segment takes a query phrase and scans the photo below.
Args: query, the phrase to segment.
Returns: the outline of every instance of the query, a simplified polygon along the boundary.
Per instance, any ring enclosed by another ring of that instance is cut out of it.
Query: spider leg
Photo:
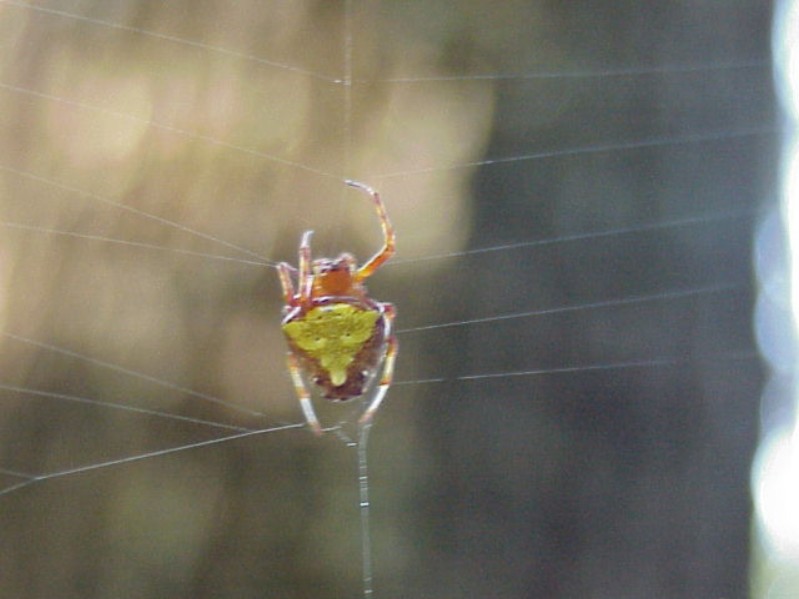
[[[313,407],[310,395],[303,381],[300,368],[296,358],[291,352],[287,357],[287,365],[304,415],[309,426],[315,434],[322,435],[322,429]]]
[[[313,279],[311,263],[311,252],[310,241],[314,231],[306,231],[302,237],[299,252],[299,267],[298,278],[299,296],[300,304],[305,305],[311,298],[313,283]]]
[[[391,258],[395,251],[395,235],[393,227],[388,217],[383,203],[378,193],[373,189],[365,184],[350,180],[344,182],[350,186],[361,190],[371,196],[376,208],[384,238],[384,243],[382,248],[371,258],[358,269],[355,276],[356,281],[360,282],[372,275],[382,264]]]
[[[394,365],[398,349],[398,343],[395,337],[391,336],[387,342],[387,347],[382,376],[376,390],[374,396],[358,421],[359,426],[365,426],[370,424],[374,416],[385,396],[391,384],[393,376]]]
[[[295,298],[295,292],[293,283],[291,277],[291,272],[294,270],[292,266],[284,262],[280,262],[277,267],[282,288],[284,302],[288,305],[292,305]]]
[[[385,396],[392,382],[393,378],[394,366],[398,349],[398,342],[395,336],[390,334],[395,316],[396,312],[393,304],[387,303],[382,304],[387,324],[386,332],[389,333],[383,367],[383,372],[375,393],[373,397],[364,411],[358,422],[360,426],[369,425]]]

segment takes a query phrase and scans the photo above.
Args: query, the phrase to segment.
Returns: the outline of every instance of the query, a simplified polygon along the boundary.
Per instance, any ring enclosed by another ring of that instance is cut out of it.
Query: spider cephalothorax
[[[334,259],[323,258],[311,260],[310,240],[313,232],[308,231],[303,235],[300,246],[298,269],[282,262],[278,267],[285,301],[282,328],[289,347],[288,365],[302,409],[310,427],[319,434],[322,430],[313,408],[302,374],[306,374],[322,391],[325,398],[337,401],[343,401],[365,395],[382,364],[384,370],[371,400],[359,420],[360,425],[369,423],[390,386],[397,349],[397,342],[391,331],[395,314],[393,305],[369,298],[363,282],[394,254],[394,233],[379,195],[366,185],[348,180],[348,185],[358,188],[370,195],[376,207],[384,236],[384,247],[360,268],[352,254],[345,253]]]

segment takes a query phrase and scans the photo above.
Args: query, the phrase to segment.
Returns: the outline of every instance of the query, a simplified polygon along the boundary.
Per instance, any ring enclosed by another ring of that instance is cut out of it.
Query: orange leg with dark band
[[[384,244],[380,251],[358,269],[355,277],[356,281],[360,282],[372,275],[381,265],[391,258],[395,251],[395,233],[388,217],[383,203],[379,195],[375,190],[368,186],[358,182],[348,180],[345,184],[359,189],[370,195],[375,205],[379,217],[384,239]]]

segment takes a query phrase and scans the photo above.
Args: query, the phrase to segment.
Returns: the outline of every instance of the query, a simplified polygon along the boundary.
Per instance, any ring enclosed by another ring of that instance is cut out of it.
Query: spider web
[[[716,493],[739,508],[754,438],[760,372],[749,327],[752,300],[748,246],[771,186],[775,136],[767,42],[768,11],[754,1],[721,10],[690,2],[679,13],[655,3],[592,2],[573,8],[506,2],[486,12],[484,3],[398,4],[357,2],[164,3],[0,2],[0,27],[5,50],[0,70],[0,175],[2,182],[3,373],[0,379],[0,492],[2,596],[341,597],[362,593],[358,474],[352,450],[334,434],[320,440],[306,433],[284,365],[276,261],[295,261],[300,233],[313,227],[316,255],[352,251],[363,259],[380,243],[372,207],[341,184],[349,176],[380,189],[398,232],[399,255],[369,282],[374,297],[398,304],[398,372],[369,442],[373,554],[378,597],[551,596],[736,596],[745,585],[747,519],[713,520]],[[738,542],[713,572],[691,566],[692,558],[731,541]],[[321,418],[331,424],[350,419],[358,409],[317,403]]]

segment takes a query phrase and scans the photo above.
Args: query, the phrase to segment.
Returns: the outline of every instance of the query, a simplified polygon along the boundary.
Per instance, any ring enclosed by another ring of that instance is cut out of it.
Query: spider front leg
[[[313,286],[313,279],[311,261],[311,254],[310,241],[314,231],[306,231],[302,237],[299,252],[299,271],[298,276],[299,300],[301,305],[307,304],[311,297]]]
[[[321,435],[323,431],[312,404],[310,394],[303,380],[299,364],[294,354],[289,353],[287,357],[287,364],[295,389],[300,404],[304,415],[309,426],[315,434]]]
[[[307,231],[303,234],[299,250],[299,265],[298,269],[285,262],[279,263],[277,267],[282,288],[285,304],[293,306],[298,304],[305,305],[312,294],[313,282],[310,241],[313,231]],[[295,289],[292,279],[292,273],[296,273],[298,290]],[[299,290],[299,297],[296,295]]]
[[[295,299],[295,291],[291,276],[291,272],[296,272],[296,269],[287,263],[282,262],[277,265],[285,305],[287,306],[291,306]]]
[[[380,266],[392,257],[395,252],[395,235],[393,227],[386,212],[385,207],[377,191],[366,185],[352,180],[348,180],[344,182],[350,186],[361,190],[369,195],[372,199],[376,209],[380,222],[384,238],[384,244],[380,251],[359,268],[356,274],[356,279],[359,283],[372,275]]]

